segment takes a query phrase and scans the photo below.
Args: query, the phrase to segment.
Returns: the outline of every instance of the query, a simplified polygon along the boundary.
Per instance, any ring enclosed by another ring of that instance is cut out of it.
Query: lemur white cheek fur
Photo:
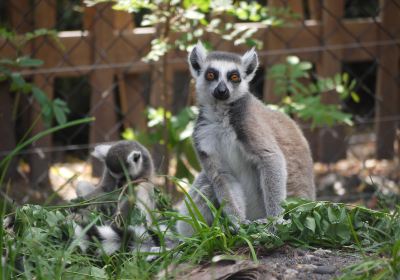
[[[314,199],[315,195],[311,153],[307,142],[295,122],[282,113],[269,109],[249,92],[249,83],[254,76],[258,65],[258,58],[254,48],[242,55],[224,52],[207,52],[200,41],[189,54],[188,59],[190,71],[196,83],[197,101],[200,110],[193,134],[193,142],[203,170],[195,180],[189,194],[210,225],[213,219],[207,204],[195,189],[199,190],[212,202],[217,205],[225,205],[223,212],[234,221],[254,220],[279,215],[282,211],[280,204],[288,195]],[[183,235],[189,236],[194,232],[189,224],[179,220],[177,225],[178,231]],[[184,203],[179,208],[180,213],[187,215],[188,211]]]

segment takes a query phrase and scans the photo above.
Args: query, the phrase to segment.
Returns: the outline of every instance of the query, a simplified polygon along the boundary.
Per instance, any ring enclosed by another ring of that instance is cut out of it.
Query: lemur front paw
[[[229,231],[233,234],[237,234],[242,226],[245,225],[249,225],[253,222],[247,219],[239,219],[238,217],[231,215],[229,217],[230,222],[229,229]]]

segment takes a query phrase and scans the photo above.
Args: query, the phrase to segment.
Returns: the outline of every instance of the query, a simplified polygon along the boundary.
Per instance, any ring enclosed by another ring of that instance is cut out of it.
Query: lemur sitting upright
[[[96,226],[92,227],[85,236],[83,233],[83,227],[77,224],[75,228],[75,236],[83,241],[79,243],[80,248],[85,251],[88,245],[88,239],[93,239],[94,237],[100,241],[104,250],[107,254],[113,253],[120,248],[123,239],[133,242],[127,245],[133,249],[137,244],[138,239],[147,239],[148,246],[143,246],[142,250],[149,250],[149,246],[158,246],[157,242],[152,242],[153,235],[149,234],[149,228],[154,223],[150,211],[155,210],[154,187],[153,180],[154,174],[154,170],[152,158],[148,150],[142,145],[135,141],[118,141],[113,143],[103,144],[96,146],[92,155],[100,160],[104,163],[104,168],[102,177],[97,187],[90,183],[82,181],[78,183],[76,190],[77,196],[85,199],[89,199],[98,197],[110,192],[127,184],[127,179],[134,181],[141,180],[134,188],[137,208],[145,215],[145,221],[143,225],[128,225],[127,230],[124,231],[115,226],[110,225]],[[118,203],[116,215],[121,214],[123,218],[127,218],[128,214],[131,209],[128,199],[125,197]]]
[[[207,53],[200,41],[189,54],[188,59],[190,70],[196,84],[196,99],[200,111],[193,133],[194,145],[202,167],[201,173],[197,176],[189,193],[208,223],[212,224],[213,216],[205,201],[195,189],[199,190],[212,202],[217,205],[224,205],[223,213],[236,224],[249,220],[255,220],[279,215],[282,210],[280,204],[288,195],[312,199],[316,198],[313,177],[313,165],[309,146],[301,131],[294,121],[284,114],[270,109],[249,92],[249,83],[254,77],[258,64],[258,58],[254,48],[242,56],[232,53],[218,51]],[[177,228],[179,233],[188,236],[193,234],[192,226],[183,221],[178,221]],[[187,216],[188,210],[183,203],[179,212]]]

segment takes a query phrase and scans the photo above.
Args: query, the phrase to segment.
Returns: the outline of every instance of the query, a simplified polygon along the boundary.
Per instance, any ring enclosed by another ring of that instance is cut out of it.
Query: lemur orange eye
[[[215,74],[212,72],[208,72],[206,75],[206,79],[209,81],[211,81],[215,79]]]
[[[230,76],[230,80],[233,82],[240,82],[240,78],[238,74],[233,74]]]

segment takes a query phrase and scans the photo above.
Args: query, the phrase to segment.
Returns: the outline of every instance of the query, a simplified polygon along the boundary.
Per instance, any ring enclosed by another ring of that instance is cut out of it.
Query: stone
[[[336,268],[333,266],[320,266],[316,267],[313,271],[314,273],[321,274],[334,274],[336,272]]]

